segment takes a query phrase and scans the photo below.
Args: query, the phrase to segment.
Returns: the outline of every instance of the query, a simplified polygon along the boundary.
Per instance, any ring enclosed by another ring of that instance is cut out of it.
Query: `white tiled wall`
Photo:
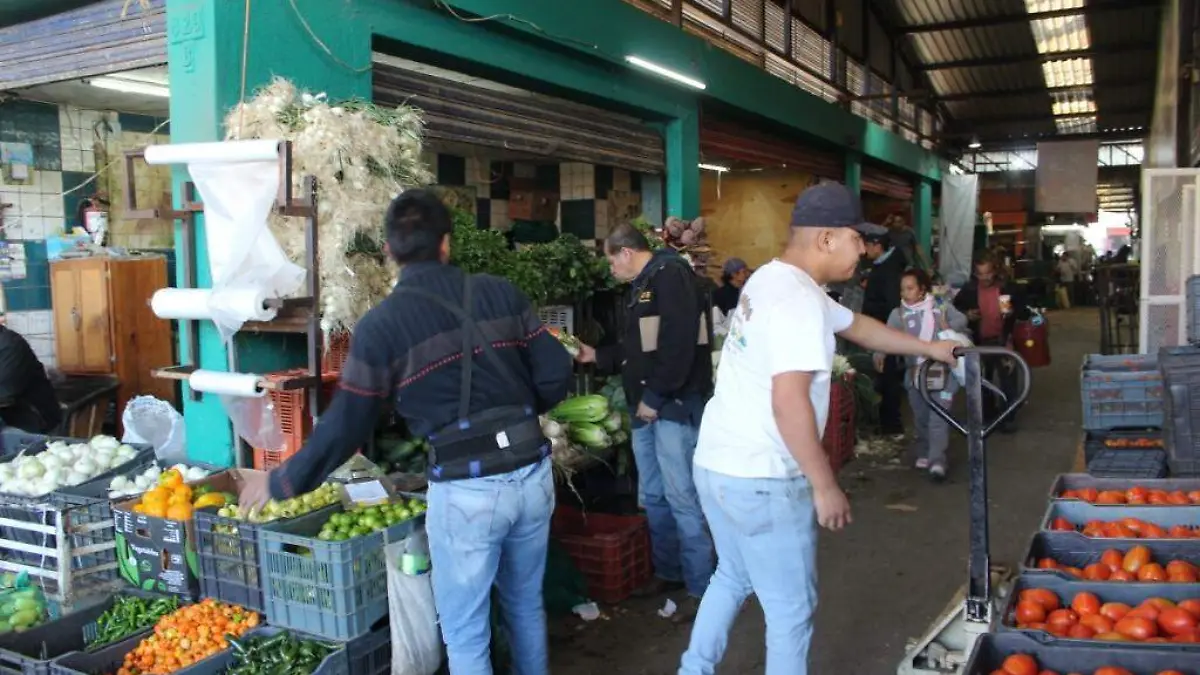
[[[8,312],[5,317],[7,327],[25,337],[36,355],[43,364],[49,367],[55,367],[56,363],[52,312],[49,310],[37,311]]]
[[[81,109],[67,106],[59,106],[60,139],[62,148],[62,169],[66,171],[93,172],[97,170],[94,147],[102,139],[118,133],[120,129],[117,113]]]
[[[509,215],[509,200],[492,199],[490,202],[490,220],[491,228],[506,231],[510,229],[512,225],[512,220]]]
[[[559,165],[560,187],[560,200],[569,200],[591,199],[595,198],[595,169],[594,165],[582,163],[563,163]]]
[[[491,171],[491,163],[489,159],[477,157],[467,157],[465,164],[465,177],[467,186],[476,188],[476,198],[481,199],[489,199],[491,195],[491,186],[492,182]]]
[[[62,233],[64,222],[62,191],[62,172],[32,170],[30,174],[32,180],[25,184],[6,185],[0,182],[0,203],[13,204],[4,213],[4,238],[11,240],[29,239],[36,240]]]

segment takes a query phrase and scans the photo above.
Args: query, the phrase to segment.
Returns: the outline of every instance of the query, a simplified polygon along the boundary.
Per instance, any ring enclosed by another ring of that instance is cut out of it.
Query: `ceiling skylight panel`
[[[1082,15],[1067,16],[1044,19],[1037,19],[1030,22],[1036,48],[1040,54],[1047,54],[1068,51],[1078,51],[1090,48],[1090,38],[1086,23]]]
[[[1042,64],[1043,72],[1047,87],[1054,88],[1089,86],[1094,84],[1094,78],[1091,59],[1079,58],[1049,61]]]
[[[1094,114],[1097,110],[1092,91],[1086,90],[1078,90],[1066,92],[1052,92],[1053,107],[1052,111],[1055,116],[1066,115],[1078,115],[1092,113]]]
[[[1088,116],[1060,117],[1055,119],[1057,131],[1062,134],[1074,134],[1093,133],[1097,132],[1096,115],[1090,115]]]

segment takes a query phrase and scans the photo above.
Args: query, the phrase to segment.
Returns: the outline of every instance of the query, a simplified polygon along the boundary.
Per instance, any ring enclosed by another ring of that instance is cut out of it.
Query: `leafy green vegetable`
[[[114,604],[96,620],[96,635],[87,645],[91,649],[116,642],[154,626],[160,618],[177,610],[181,604],[175,596],[159,598],[143,598],[131,596],[119,595],[114,598]]]

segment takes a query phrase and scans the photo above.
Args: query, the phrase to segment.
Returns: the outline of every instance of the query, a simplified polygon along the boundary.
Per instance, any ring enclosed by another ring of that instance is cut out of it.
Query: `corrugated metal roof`
[[[1002,26],[921,33],[912,36],[913,45],[922,63],[931,63],[981,58],[989,58],[1025,55],[1034,51],[1034,41],[1027,25],[1021,24],[1008,24]]]
[[[960,68],[931,71],[929,75],[933,87],[938,94],[976,93],[1034,88],[1044,86],[1044,81],[1040,69],[1036,64],[1022,63],[969,68]]]
[[[936,23],[990,16],[1019,14],[1025,12],[1024,0],[903,0],[894,3],[897,14],[902,18],[905,25]]]
[[[1009,118],[1021,119],[1049,115],[1051,101],[1048,94],[1038,94],[1036,95],[1019,95],[1006,97],[1000,100],[994,99],[976,99],[968,101],[957,101],[945,103],[951,114],[958,121],[977,120],[987,120],[994,121]]]

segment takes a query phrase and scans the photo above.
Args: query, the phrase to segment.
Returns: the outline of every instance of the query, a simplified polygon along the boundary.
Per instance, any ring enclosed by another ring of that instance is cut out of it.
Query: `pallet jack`
[[[977,346],[955,349],[955,355],[961,358],[965,371],[963,378],[966,392],[966,425],[934,400],[937,391],[930,392],[930,367],[935,363],[925,360],[918,369],[917,383],[920,394],[933,411],[967,439],[969,474],[969,541],[968,580],[921,638],[909,641],[907,651],[897,670],[898,675],[942,675],[962,673],[978,637],[991,631],[1003,601],[1011,591],[1015,577],[1011,569],[990,565],[989,554],[987,484],[985,440],[1027,400],[1032,382],[1029,366],[1017,353],[1002,347]],[[983,416],[983,388],[991,383],[983,381],[981,364],[984,357],[1013,359],[1020,373],[1020,393],[1011,400],[1003,399],[1007,406],[995,419],[985,423]]]

